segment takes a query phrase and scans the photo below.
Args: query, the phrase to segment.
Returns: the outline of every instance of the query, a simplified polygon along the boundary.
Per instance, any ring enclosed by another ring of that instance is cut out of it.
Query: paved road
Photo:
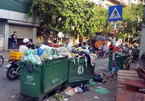
[[[5,61],[3,65],[0,69],[0,101],[18,101],[20,89],[20,85],[19,80],[11,81],[6,78],[6,69],[5,69],[7,62],[8,64],[9,51],[3,52],[4,51],[0,51],[0,55],[2,55],[3,56]]]
[[[98,58],[96,61],[95,68],[95,72],[98,73],[102,72],[107,70],[108,66],[108,58]]]
[[[6,61],[1,69],[0,67],[0,101],[19,101],[17,99],[19,95],[20,89],[20,85],[19,80],[11,81],[9,81],[6,77],[6,71],[5,67],[7,63]]]
[[[5,60],[5,62],[3,66],[2,67],[1,69],[0,67],[0,101],[19,101],[18,98],[19,98],[20,88],[20,84],[19,80],[20,81],[19,79],[14,81],[11,81],[6,78],[6,70],[5,68],[7,63],[8,57],[8,53],[10,52],[1,52],[0,50],[0,54],[2,54],[4,56]],[[96,67],[95,70],[98,74],[101,70],[101,72],[105,70],[104,69],[108,68],[107,67],[108,61],[108,59],[97,59],[96,63]],[[82,98],[82,101],[86,101],[88,100],[83,100]],[[80,97],[83,95],[79,96]]]

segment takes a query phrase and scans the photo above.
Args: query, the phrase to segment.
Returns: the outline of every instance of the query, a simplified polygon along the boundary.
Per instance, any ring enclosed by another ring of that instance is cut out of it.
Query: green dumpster
[[[38,65],[34,65],[29,63],[21,62],[19,62],[20,72],[20,76],[21,74],[20,79],[20,87],[21,93],[27,96],[36,97],[40,97],[42,92],[41,87],[42,87],[41,80],[42,70],[42,66]]]
[[[126,54],[119,52],[115,52],[115,66],[120,67],[118,68],[122,70],[126,68],[127,60],[128,56]],[[110,72],[112,69],[112,57],[113,59],[112,55],[114,54],[109,54],[109,59],[108,68]]]
[[[68,67],[68,59],[65,57],[61,57],[63,58],[58,58],[56,59],[43,61],[43,65],[34,65],[30,63],[20,62],[19,65],[21,69],[20,70],[20,83],[21,93],[27,96],[34,97],[38,98],[45,94],[49,93],[50,92],[60,85],[66,82],[67,81]],[[31,67],[31,64],[34,71],[32,73],[32,71],[30,72],[28,68],[28,63]]]
[[[67,81],[68,64],[68,59],[65,57],[61,58],[59,58],[51,60],[45,61],[44,64],[42,75],[42,82],[43,88],[42,88],[44,93],[50,92],[51,91],[56,87]]]
[[[69,60],[68,69],[69,67],[68,72],[68,82],[71,83],[80,82],[84,81],[88,81],[88,80],[93,78],[94,74],[94,67],[90,64],[86,62],[85,63],[85,59],[80,59],[78,60],[77,58],[73,58]]]

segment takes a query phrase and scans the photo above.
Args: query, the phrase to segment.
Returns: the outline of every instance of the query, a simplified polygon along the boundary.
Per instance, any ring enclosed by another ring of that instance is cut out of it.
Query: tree
[[[119,32],[117,34],[118,38],[122,38],[125,39],[128,37],[126,36],[131,36],[135,38],[135,37],[139,37],[140,35],[142,23],[143,13],[143,7],[141,4],[136,6],[135,5],[131,5],[131,7],[127,7],[123,8],[123,18],[122,22],[120,22],[118,23],[119,27]]]
[[[98,6],[94,3],[86,0],[33,0],[33,3],[29,12],[30,17],[35,15],[40,17],[41,23],[40,28],[38,28],[38,31],[39,35],[49,35],[49,34],[51,31],[56,32],[56,33],[60,31],[67,34],[72,35],[76,37],[79,35],[82,36],[92,36],[96,33],[94,32],[106,32],[108,27],[107,18],[107,10],[102,8],[96,7]],[[61,18],[61,21],[58,20]]]

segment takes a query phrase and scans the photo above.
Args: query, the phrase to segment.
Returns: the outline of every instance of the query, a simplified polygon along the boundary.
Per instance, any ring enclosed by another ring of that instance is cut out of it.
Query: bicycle
[[[0,66],[1,68],[4,62],[4,58],[0,55]]]

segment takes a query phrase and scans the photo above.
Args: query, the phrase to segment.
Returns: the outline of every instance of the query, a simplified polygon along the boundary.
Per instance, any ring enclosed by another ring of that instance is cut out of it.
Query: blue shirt
[[[103,45],[99,48],[103,49],[103,51],[106,51],[106,45]]]

